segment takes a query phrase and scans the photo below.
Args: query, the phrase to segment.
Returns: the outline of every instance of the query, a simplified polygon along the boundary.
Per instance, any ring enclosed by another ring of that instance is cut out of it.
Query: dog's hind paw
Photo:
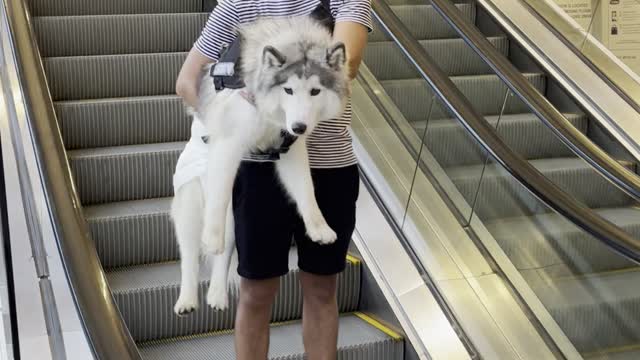
[[[185,316],[191,313],[196,310],[197,310],[198,306],[197,301],[197,297],[192,297],[194,298],[180,296],[176,303],[174,307],[174,312],[179,316]]]
[[[334,243],[336,241],[337,237],[336,233],[325,223],[325,224],[319,226],[315,226],[307,227],[307,233],[311,240],[318,243],[325,245]]]
[[[207,295],[207,304],[217,311],[222,311],[228,309],[228,294],[225,286],[213,286],[208,289]]]

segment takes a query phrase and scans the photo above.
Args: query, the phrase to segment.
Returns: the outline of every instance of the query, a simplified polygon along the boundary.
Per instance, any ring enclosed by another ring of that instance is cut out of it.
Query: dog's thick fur
[[[198,307],[197,293],[200,252],[214,255],[210,286],[207,295],[207,303],[215,309],[225,309],[228,305],[228,284],[238,284],[228,279],[230,271],[237,276],[232,260],[235,256],[234,223],[230,204],[233,184],[241,159],[248,151],[265,150],[282,142],[280,131],[285,130],[299,137],[286,154],[282,154],[276,165],[279,178],[294,202],[304,222],[308,236],[314,241],[326,244],[336,240],[336,234],[327,224],[317,205],[310,173],[305,138],[320,121],[339,116],[344,109],[348,91],[345,46],[334,42],[328,30],[310,17],[264,19],[238,28],[239,34],[242,38],[241,59],[242,75],[246,85],[244,90],[225,89],[216,94],[210,77],[204,76],[199,96],[200,104],[194,111],[194,121],[203,121],[209,134],[208,167],[205,179],[195,179],[177,189],[172,205],[171,211],[181,255],[181,289],[174,311],[178,314],[190,313]],[[254,95],[255,105],[243,97],[241,90]]]

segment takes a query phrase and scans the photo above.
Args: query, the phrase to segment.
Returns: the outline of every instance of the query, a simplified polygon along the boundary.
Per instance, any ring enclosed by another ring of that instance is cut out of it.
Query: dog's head
[[[279,114],[279,116],[270,116],[275,121],[280,122],[279,125],[293,135],[303,135],[311,133],[320,121],[338,117],[344,109],[348,88],[348,80],[345,67],[346,59],[345,46],[341,43],[326,45],[317,44],[310,42],[298,42],[277,48],[270,45],[263,47],[259,89],[256,97],[257,105],[271,114]]]

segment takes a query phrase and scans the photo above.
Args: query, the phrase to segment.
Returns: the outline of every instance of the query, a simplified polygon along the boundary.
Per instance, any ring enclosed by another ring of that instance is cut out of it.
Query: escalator
[[[204,301],[208,272],[202,271],[199,310],[187,317],[177,317],[172,311],[179,289],[179,255],[169,217],[173,171],[178,156],[189,136],[190,123],[174,90],[175,78],[190,48],[208,18],[201,1],[116,1],[106,2],[30,0],[29,4],[33,25],[79,199],[111,291],[128,330],[144,359],[176,359],[233,358],[233,326],[235,306],[224,312],[211,311]],[[433,174],[439,171],[454,191],[469,208],[452,206],[464,223],[473,217],[480,220],[582,356],[628,359],[637,357],[640,340],[639,288],[628,285],[638,283],[640,268],[541,203],[503,170],[458,122],[379,22],[370,36],[360,81],[381,91],[370,95],[386,108],[399,137],[419,138],[416,154],[419,170]],[[411,34],[510,148],[563,190],[633,236],[640,239],[640,208],[635,200],[612,184],[554,135],[525,102],[515,96],[502,79],[467,44],[426,0],[389,0],[388,6]],[[367,268],[354,246],[339,279],[338,298],[340,317],[339,352],[343,358],[394,359],[411,358],[413,350],[401,333],[360,312],[366,294],[371,294]],[[606,136],[593,120],[564,94],[510,37],[493,24],[474,1],[454,1],[458,11],[481,29],[493,46],[517,65],[530,83],[556,105],[573,126],[596,141]],[[302,358],[301,324],[302,300],[296,269],[283,277],[274,308],[270,358]],[[636,172],[636,161],[617,150],[621,165]],[[427,154],[438,165],[421,164]],[[296,262],[294,248],[289,259],[292,267]]]
[[[462,224],[473,218],[479,220],[530,287],[581,356],[596,359],[635,359],[640,357],[640,313],[636,312],[640,301],[640,268],[637,262],[624,256],[548,207],[524,187],[482,148],[454,118],[452,112],[434,94],[429,85],[407,58],[400,54],[395,44],[374,38],[365,61],[376,96],[402,118],[398,127],[409,125],[421,141],[417,157],[434,159],[437,165],[422,163],[423,169],[436,167],[444,176],[444,182],[456,189],[448,194],[460,195],[471,209],[461,207]],[[617,187],[561,141],[521,98],[514,93],[483,57],[462,39],[449,21],[445,21],[435,9],[422,0],[399,5],[389,1],[390,8],[429,56],[465,96],[476,111],[486,119],[509,147],[558,187],[633,238],[640,239],[640,208],[637,196],[629,195]],[[638,161],[613,141],[611,136],[589,115],[512,40],[475,1],[455,1],[461,16],[477,27],[492,45],[517,68],[531,85],[562,113],[567,122],[609,154],[631,173],[638,173]],[[379,54],[390,49],[396,49],[396,54],[383,59]],[[406,66],[387,67],[390,62]]]
[[[202,269],[198,311],[180,318],[173,313],[173,306],[178,297],[180,280],[179,254],[169,214],[173,173],[177,159],[189,135],[190,120],[174,90],[176,77],[186,55],[208,18],[201,1],[65,2],[31,1],[33,23],[65,145],[85,215],[113,296],[131,335],[144,359],[175,359],[234,358],[232,330],[235,318],[237,293],[231,292],[230,308],[225,311],[214,311],[204,302],[210,272]],[[338,281],[338,306],[341,313],[340,322],[339,353],[344,356],[372,359],[403,359],[404,347],[402,336],[385,327],[372,325],[377,323],[358,311],[363,263],[354,255],[345,259],[347,266]],[[272,315],[270,358],[302,358],[303,350],[301,336],[302,295],[298,282],[296,251],[292,247],[290,258],[291,272],[282,278]]]

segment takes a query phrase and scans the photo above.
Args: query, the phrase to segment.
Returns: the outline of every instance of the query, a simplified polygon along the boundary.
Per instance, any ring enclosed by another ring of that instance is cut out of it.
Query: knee
[[[253,308],[271,308],[279,287],[279,278],[274,279],[260,280],[254,280],[242,279],[241,281],[239,301],[241,306]]]
[[[303,279],[303,295],[305,303],[306,303],[312,306],[328,306],[333,305],[337,302],[336,291],[336,279],[333,277],[327,277],[311,279]]]

